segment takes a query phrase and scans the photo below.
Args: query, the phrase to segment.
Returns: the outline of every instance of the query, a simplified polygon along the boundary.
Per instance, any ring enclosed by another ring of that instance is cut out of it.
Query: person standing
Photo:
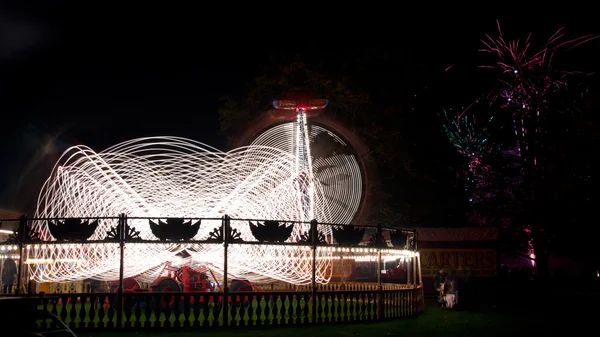
[[[456,300],[455,281],[452,279],[447,279],[443,287],[442,287],[445,298],[446,306],[446,308],[451,309],[453,309],[455,304],[457,303]]]
[[[4,262],[2,272],[2,294],[8,294],[12,293],[12,289],[14,281],[17,277],[17,267],[16,263],[13,259],[9,257]]]
[[[446,278],[447,278],[445,271],[443,267],[439,267],[437,272],[435,273],[434,278],[434,286],[437,292],[438,291],[439,292],[440,291],[440,287],[446,282]]]

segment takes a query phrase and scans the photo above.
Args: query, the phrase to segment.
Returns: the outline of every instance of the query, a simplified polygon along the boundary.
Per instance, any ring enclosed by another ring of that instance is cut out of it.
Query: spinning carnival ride
[[[128,224],[138,230],[142,240],[157,240],[150,227],[148,218],[158,220],[172,217],[214,219],[202,221],[194,240],[206,240],[213,229],[220,225],[220,217],[227,215],[234,219],[267,219],[296,221],[288,242],[297,242],[308,229],[307,221],[315,219],[322,223],[349,224],[360,209],[363,179],[356,156],[340,151],[332,151],[313,160],[310,143],[326,137],[340,149],[347,146],[342,139],[323,127],[307,125],[306,112],[312,109],[321,109],[328,103],[324,100],[312,100],[305,104],[296,100],[274,101],[274,107],[298,114],[296,121],[275,126],[265,131],[251,145],[224,152],[192,140],[175,137],[153,137],[136,139],[119,144],[97,153],[85,146],[73,146],[63,154],[41,190],[33,228],[43,240],[54,241],[48,227],[50,222],[41,219],[74,217],[98,219],[98,226],[89,240],[102,240],[115,224],[115,220],[101,219],[123,213],[129,217]],[[118,243],[87,243],[83,244],[33,245],[26,250],[31,279],[41,282],[92,279],[108,281],[119,279],[120,257]],[[229,245],[228,274],[254,282],[278,280],[294,284],[309,284],[312,278],[311,250],[301,246],[261,245]],[[188,256],[193,268],[203,267],[217,274],[222,273],[223,249],[221,244],[171,242],[167,243],[127,243],[124,258],[124,278],[132,277],[149,283],[163,272],[164,266],[182,264],[181,254]],[[316,283],[327,283],[331,276],[331,250],[317,250]],[[237,229],[244,241],[255,241],[248,222],[232,220],[231,227]],[[319,231],[331,238],[331,226],[319,226]]]

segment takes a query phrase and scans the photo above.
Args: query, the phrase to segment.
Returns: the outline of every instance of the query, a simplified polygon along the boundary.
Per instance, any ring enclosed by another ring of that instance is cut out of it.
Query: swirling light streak
[[[107,217],[125,213],[131,217],[149,217],[153,218],[176,217],[218,218],[225,214],[235,218],[243,218],[299,220],[295,204],[298,179],[295,173],[295,156],[281,147],[263,146],[259,142],[279,144],[293,135],[293,128],[274,127],[280,132],[266,131],[273,139],[263,135],[253,145],[228,152],[222,152],[198,142],[178,137],[153,137],[136,139],[119,144],[98,153],[85,146],[76,146],[67,150],[60,159],[40,192],[36,218],[71,217]],[[92,278],[103,280],[117,280],[119,273],[119,257],[117,244],[102,244],[37,246],[27,250],[27,261],[63,261],[50,264],[30,263],[30,276],[37,281],[62,281]],[[298,246],[233,245],[229,247],[228,270],[233,275],[255,281],[274,279],[296,284],[306,284],[311,282],[311,251]],[[216,244],[132,244],[126,244],[124,277],[136,277],[148,281],[157,277],[166,265],[182,265],[183,259],[176,256],[184,250],[191,255],[192,265],[209,267],[222,274],[223,246]],[[348,223],[359,206],[348,208],[334,201],[339,199],[360,202],[360,198],[350,198],[348,191],[360,191],[360,187],[346,186],[357,182],[351,179],[337,182],[334,187],[343,187],[339,193],[323,182],[336,176],[329,173],[316,178],[312,181],[300,180],[302,191],[308,191],[309,184],[314,184],[314,215],[321,222]],[[317,258],[317,283],[327,283],[330,277],[331,251],[319,251]],[[129,219],[129,224],[139,230],[141,238],[148,240],[155,239],[146,220]],[[213,229],[220,226],[220,220],[202,222],[195,240],[206,240]],[[98,227],[90,240],[102,240],[116,221],[100,219]],[[247,221],[232,221],[231,226],[239,230],[244,240],[254,241]],[[44,240],[52,240],[46,221],[37,221],[32,225]],[[296,243],[301,237],[301,226],[296,225],[289,240]],[[351,167],[347,169],[338,168],[338,172],[353,172],[356,179],[360,178],[360,172]],[[349,158],[328,159],[338,164],[353,163]],[[319,230],[331,235],[329,226],[320,226]]]
[[[312,165],[313,178],[316,188],[320,189],[327,202],[315,202],[315,214],[326,214],[325,218],[332,219],[330,222],[344,224],[351,223],[361,206],[363,191],[363,175],[356,157],[347,150],[349,146],[346,142],[330,131],[318,125],[311,124],[308,129],[308,137],[311,141]],[[293,153],[294,130],[296,129],[296,123],[283,123],[268,129],[254,140],[252,144],[280,149],[286,153]],[[316,150],[314,140],[325,133],[340,150],[331,152],[326,156],[315,156]]]

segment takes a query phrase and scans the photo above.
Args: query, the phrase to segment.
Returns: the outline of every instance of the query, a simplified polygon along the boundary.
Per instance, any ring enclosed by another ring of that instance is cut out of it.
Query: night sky
[[[131,138],[155,135],[175,135],[195,139],[223,149],[226,145],[218,130],[218,97],[224,94],[242,92],[245,84],[254,77],[273,51],[316,53],[328,57],[378,45],[401,49],[431,67],[442,69],[453,64],[473,70],[478,64],[480,56],[477,52],[484,32],[495,33],[495,19],[499,18],[507,35],[520,36],[532,31],[544,38],[565,23],[570,34],[599,33],[593,21],[580,14],[559,18],[545,14],[532,15],[521,11],[473,13],[473,9],[454,9],[457,13],[432,14],[403,11],[384,18],[382,14],[393,9],[377,8],[372,15],[349,16],[338,11],[326,13],[317,8],[306,8],[306,13],[296,13],[272,7],[273,14],[256,9],[256,14],[233,15],[230,10],[179,6],[165,2],[162,7],[150,8],[146,5],[132,8],[91,1],[78,2],[40,1],[38,5],[23,5],[21,0],[0,3],[0,110],[2,114],[2,175],[0,179],[0,208],[25,209],[34,204],[37,190],[59,154],[70,145],[85,144],[97,150]],[[477,90],[477,83],[472,83],[456,94]]]

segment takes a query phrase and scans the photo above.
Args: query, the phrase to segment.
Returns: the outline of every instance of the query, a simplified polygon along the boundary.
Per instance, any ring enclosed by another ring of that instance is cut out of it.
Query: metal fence
[[[355,226],[319,223],[315,220],[305,223],[301,222],[248,219],[232,219],[226,215],[220,218],[186,218],[186,224],[195,223],[215,227],[210,233],[200,239],[186,226],[171,226],[169,232],[161,231],[159,227],[168,223],[181,224],[182,218],[166,218],[130,217],[123,214],[116,217],[34,219],[23,216],[19,219],[8,219],[2,221],[18,223],[16,231],[0,244],[0,255],[16,257],[18,268],[16,294],[33,293],[26,267],[27,251],[43,246],[105,244],[115,245],[120,259],[118,285],[114,292],[90,293],[74,289],[54,295],[44,300],[44,307],[59,316],[72,328],[81,330],[108,329],[127,329],[188,328],[199,327],[279,325],[347,322],[385,319],[419,314],[423,309],[423,294],[416,231],[380,226]],[[173,243],[222,246],[222,288],[215,292],[198,292],[192,291],[160,293],[142,289],[124,291],[125,247],[129,244],[158,244]],[[264,245],[290,246],[303,246],[310,250],[312,275],[310,285],[292,286],[281,283],[271,284],[270,289],[257,292],[229,291],[228,259],[232,245]],[[317,281],[317,252],[322,250],[332,251],[341,258],[352,258],[361,252],[368,251],[375,259],[377,273],[374,282],[359,282],[350,279],[321,285]],[[392,256],[400,250],[408,256],[406,279],[403,284],[387,283],[382,276],[385,256]],[[253,230],[253,239],[239,237],[238,226],[263,226],[280,227],[284,222],[288,226],[302,226],[305,230],[297,242],[290,242],[281,231]],[[143,222],[159,225],[153,229],[154,238],[142,238],[134,226]],[[110,228],[105,234],[97,233],[81,225],[103,222],[103,228]],[[41,233],[35,231],[41,221],[54,226],[52,231]]]

